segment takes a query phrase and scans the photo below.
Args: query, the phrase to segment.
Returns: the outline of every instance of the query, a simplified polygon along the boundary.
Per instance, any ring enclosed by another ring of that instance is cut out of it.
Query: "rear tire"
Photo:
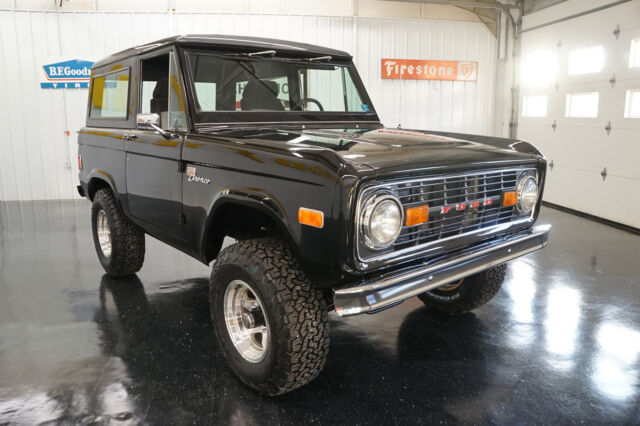
[[[463,279],[457,282],[449,284],[421,294],[417,297],[427,306],[448,313],[455,314],[467,312],[478,308],[489,302],[499,291],[503,283],[506,271],[506,263],[484,271]]]
[[[112,277],[119,277],[131,275],[139,271],[143,265],[145,252],[145,238],[144,231],[128,219],[119,207],[113,194],[110,189],[101,189],[96,192],[93,200],[91,220],[95,247],[99,260],[107,274]]]
[[[286,393],[306,384],[317,376],[324,367],[329,347],[329,331],[326,301],[321,291],[313,287],[297,263],[289,247],[279,240],[266,238],[242,241],[225,248],[218,256],[212,269],[210,293],[211,314],[219,345],[232,370],[247,385],[260,393],[272,396]]]

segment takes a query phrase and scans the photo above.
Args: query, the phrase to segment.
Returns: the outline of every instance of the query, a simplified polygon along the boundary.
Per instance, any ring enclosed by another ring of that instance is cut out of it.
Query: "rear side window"
[[[127,116],[129,87],[129,68],[94,77],[92,83],[92,89],[89,118],[95,118],[122,119],[126,120]]]

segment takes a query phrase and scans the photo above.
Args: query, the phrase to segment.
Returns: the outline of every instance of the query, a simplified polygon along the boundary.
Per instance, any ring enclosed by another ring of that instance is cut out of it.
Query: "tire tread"
[[[502,264],[474,275],[465,279],[462,285],[472,286],[473,288],[462,297],[451,301],[442,301],[429,292],[418,295],[418,298],[427,306],[445,312],[454,314],[468,312],[476,309],[488,303],[498,292],[501,288],[506,272],[507,264]]]
[[[143,267],[145,252],[145,235],[143,230],[128,219],[119,206],[112,191],[108,189],[104,188],[97,191],[94,197],[94,208],[103,208],[110,222],[112,249],[111,258],[107,261],[100,260],[108,275],[114,277],[121,277],[131,275],[139,271]],[[97,241],[96,248],[100,250]]]
[[[241,241],[222,250],[218,256],[212,270],[212,299],[216,283],[214,278],[218,269],[229,263],[242,266],[246,271],[257,267],[257,274],[251,274],[261,281],[261,286],[272,286],[273,290],[267,303],[271,307],[280,306],[282,315],[274,314],[275,324],[270,324],[272,339],[278,339],[276,347],[282,348],[275,358],[275,364],[268,379],[261,383],[250,383],[242,379],[251,387],[262,393],[273,396],[286,393],[306,384],[318,376],[324,366],[329,350],[329,331],[326,299],[319,289],[314,288],[298,264],[290,248],[280,240],[272,238],[262,238]]]

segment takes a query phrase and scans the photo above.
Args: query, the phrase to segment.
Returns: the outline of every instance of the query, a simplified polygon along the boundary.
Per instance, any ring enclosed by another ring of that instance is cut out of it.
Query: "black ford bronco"
[[[532,226],[538,217],[547,162],[537,149],[523,141],[472,135],[383,128],[349,54],[333,49],[280,40],[214,35],[175,36],[120,52],[97,62],[92,70],[86,125],[79,133],[79,192],[92,202],[92,227],[98,258],[109,276],[134,275],[143,266],[146,233],[208,264],[214,261],[210,289],[210,310],[219,345],[234,372],[249,386],[269,396],[288,392],[314,379],[322,369],[329,349],[328,312],[342,316],[377,312],[417,295],[427,306],[451,313],[470,311],[488,302],[501,288],[507,261],[544,247],[550,226]],[[236,240],[222,250],[224,237]]]

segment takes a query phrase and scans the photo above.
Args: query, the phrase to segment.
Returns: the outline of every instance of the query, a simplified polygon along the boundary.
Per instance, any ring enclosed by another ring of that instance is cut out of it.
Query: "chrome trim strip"
[[[537,176],[537,171],[535,167],[526,166],[518,167],[503,169],[488,169],[471,171],[467,173],[444,175],[443,174],[405,180],[392,180],[382,183],[365,186],[360,189],[356,206],[355,226],[356,231],[355,240],[355,253],[357,261],[362,264],[395,258],[408,253],[414,255],[427,248],[453,239],[466,237],[477,234],[481,234],[485,232],[490,233],[494,230],[508,226],[532,222],[535,208],[528,217],[513,221],[471,231],[461,234],[429,242],[419,245],[366,258],[360,257],[360,233],[361,225],[360,220],[362,204],[365,192],[369,192],[378,188],[387,188],[391,185],[399,185],[403,184],[455,178],[481,174],[512,172],[532,172]],[[360,270],[368,269],[365,267]]]
[[[438,263],[413,269],[405,272],[385,274],[379,279],[367,284],[335,290],[334,295],[334,304],[336,312],[341,316],[349,316],[382,309],[424,292],[466,277],[543,248],[547,243],[548,235],[551,225],[541,225],[531,229],[530,233],[497,244]]]

